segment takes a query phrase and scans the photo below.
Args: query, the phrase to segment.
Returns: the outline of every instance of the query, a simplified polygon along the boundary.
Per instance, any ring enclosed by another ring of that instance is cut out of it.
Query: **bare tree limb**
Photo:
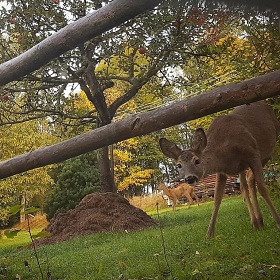
[[[204,93],[192,98],[166,106],[144,113],[132,115],[115,123],[110,124],[54,145],[35,150],[29,153],[9,159],[0,163],[0,178],[5,178],[28,170],[63,161],[70,158],[117,142],[137,136],[142,135],[188,121],[226,109],[228,109],[245,103],[249,103],[279,95],[280,95],[280,70],[268,74],[242,82],[226,85]]]
[[[53,59],[87,41],[134,17],[143,12],[154,7],[163,0],[114,0],[114,1],[94,12],[89,14],[82,18],[68,25],[22,54],[0,65],[0,86],[6,84],[30,73],[38,69],[49,62]]]

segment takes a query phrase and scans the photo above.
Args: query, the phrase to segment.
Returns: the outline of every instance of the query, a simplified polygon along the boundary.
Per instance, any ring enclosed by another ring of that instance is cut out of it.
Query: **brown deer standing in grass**
[[[257,199],[257,190],[261,194],[269,208],[278,228],[280,228],[280,218],[270,198],[265,185],[263,174],[263,167],[271,157],[274,151],[277,138],[280,133],[280,124],[269,105],[263,101],[252,103],[253,104],[239,106],[226,116],[219,116],[214,120],[205,134],[202,128],[197,129],[193,137],[190,148],[185,150],[180,149],[177,145],[164,138],[160,138],[160,146],[163,153],[168,157],[174,159],[179,170],[179,176],[185,180],[189,185],[195,185],[201,178],[210,174],[216,173],[215,197],[214,207],[210,223],[207,234],[208,237],[213,237],[218,212],[224,192],[227,175],[232,175],[239,174],[241,182],[241,191],[248,209],[253,227],[258,228],[263,227],[263,221],[259,206]],[[251,203],[250,196],[251,196],[253,204]],[[247,177],[245,171],[248,170]]]
[[[173,212],[177,211],[176,210],[176,205],[179,198],[186,197],[188,200],[189,206],[190,208],[190,205],[194,204],[192,197],[194,197],[199,206],[199,201],[197,196],[194,191],[194,187],[191,186],[185,183],[180,183],[179,186],[178,186],[174,188],[167,188],[165,184],[163,183],[162,183],[158,186],[158,190],[163,190],[164,193],[168,196],[171,201],[172,199],[172,204]]]

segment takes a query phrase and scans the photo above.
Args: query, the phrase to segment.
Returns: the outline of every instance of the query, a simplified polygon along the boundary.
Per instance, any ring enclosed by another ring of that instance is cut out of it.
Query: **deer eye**
[[[183,168],[181,167],[183,166],[179,163],[175,166],[179,169]]]
[[[200,164],[200,160],[199,159],[195,159],[195,164],[198,165]]]

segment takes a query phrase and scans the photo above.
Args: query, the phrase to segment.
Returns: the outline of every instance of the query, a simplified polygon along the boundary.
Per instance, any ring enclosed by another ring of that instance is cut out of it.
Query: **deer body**
[[[277,137],[280,132],[280,124],[269,106],[263,102],[258,102],[253,104],[240,106],[235,109],[231,114],[224,116],[217,117],[212,123],[206,133],[207,143],[202,155],[202,163],[204,163],[205,175],[216,172],[220,172],[230,175],[234,175],[248,168],[254,157],[261,161],[263,167],[271,157],[274,151]]]
[[[198,198],[194,191],[194,187],[191,186],[185,183],[181,183],[178,187],[171,189],[167,188],[165,184],[163,183],[162,183],[158,186],[158,190],[163,190],[163,191],[169,198],[172,202],[173,211],[175,212],[176,210],[176,206],[178,199],[179,199],[185,196],[188,199],[189,205],[190,208],[190,205],[194,204],[192,197],[194,197],[199,205]]]
[[[167,156],[174,159],[179,170],[179,176],[191,185],[195,185],[202,177],[215,173],[217,174],[215,190],[215,199],[213,212],[207,234],[208,238],[213,236],[219,207],[223,196],[227,175],[232,175],[239,174],[241,182],[241,191],[245,202],[248,208],[252,224],[256,228],[262,227],[263,223],[256,195],[257,189],[265,200],[270,210],[278,228],[280,228],[280,218],[267,192],[263,176],[263,167],[271,157],[274,151],[277,138],[280,132],[280,124],[269,105],[263,101],[252,103],[253,104],[239,106],[226,116],[218,116],[212,123],[206,133],[200,128],[196,130],[190,148],[186,150],[182,150],[175,144],[164,138],[160,138],[160,146],[163,153]],[[247,179],[245,173],[246,169],[249,169]],[[253,203],[249,200],[251,195]]]

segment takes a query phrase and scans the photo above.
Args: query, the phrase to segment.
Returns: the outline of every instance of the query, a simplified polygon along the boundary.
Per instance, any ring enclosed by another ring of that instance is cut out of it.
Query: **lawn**
[[[17,274],[21,276],[21,280],[27,279],[46,279],[47,271],[51,273],[51,279],[83,280],[104,279],[222,279],[280,279],[280,232],[276,227],[267,207],[261,202],[265,225],[264,229],[257,231],[252,229],[246,207],[241,197],[232,197],[223,200],[218,219],[215,238],[206,240],[205,236],[213,207],[213,202],[204,203],[200,206],[180,207],[175,214],[166,210],[160,210],[159,215],[153,211],[152,215],[162,226],[134,232],[102,233],[73,239],[62,243],[38,248],[39,259],[43,274],[43,278],[39,272],[34,255],[34,251],[30,249],[16,249],[16,247],[24,245],[28,240],[28,235],[23,233],[11,240],[0,238],[0,279],[15,279]],[[280,199],[272,199],[280,212]]]

